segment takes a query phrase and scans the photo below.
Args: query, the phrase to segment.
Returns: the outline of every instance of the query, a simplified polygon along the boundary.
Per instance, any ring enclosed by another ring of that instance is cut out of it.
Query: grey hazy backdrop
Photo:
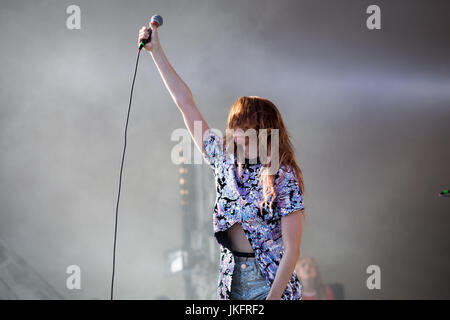
[[[448,1],[171,1],[2,1],[0,15],[1,58],[0,93],[0,238],[64,297],[70,299],[109,299],[114,219],[128,99],[136,53],[138,29],[154,14],[162,15],[165,23],[159,30],[160,40],[171,63],[190,88],[209,126],[224,130],[229,107],[242,95],[260,95],[273,101],[278,107],[291,134],[306,185],[305,200],[307,215],[301,254],[315,256],[326,283],[343,283],[347,299],[389,299],[450,298],[449,253],[450,199],[437,197],[440,190],[450,187],[450,29]],[[164,272],[164,251],[181,246],[181,229],[178,165],[171,163],[171,151],[176,143],[169,139],[174,129],[185,127],[181,116],[165,87],[149,54],[141,55],[131,114],[119,212],[116,283],[116,298],[127,299],[184,298],[181,275],[166,276]],[[82,270],[82,290],[66,290],[66,267],[76,263]],[[381,7],[382,30],[366,29],[366,8],[373,3]],[[71,3],[81,6],[81,30],[66,29],[66,9]],[[366,269],[370,264],[381,267],[381,290],[368,290]],[[201,212],[210,217],[212,237],[212,211]]]

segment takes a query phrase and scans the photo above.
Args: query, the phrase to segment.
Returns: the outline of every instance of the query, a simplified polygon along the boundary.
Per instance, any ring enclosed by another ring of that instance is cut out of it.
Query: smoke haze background
[[[449,298],[449,250],[450,199],[436,197],[440,190],[450,187],[450,58],[448,1],[167,1],[2,1],[0,15],[1,58],[0,91],[0,237],[65,297],[71,299],[109,299],[114,219],[128,99],[137,48],[137,32],[155,13],[163,16],[164,24],[159,30],[160,41],[172,65],[190,87],[201,112],[210,126],[224,131],[228,112],[233,102],[242,95],[260,95],[276,103],[289,130],[305,180],[305,203],[307,215],[301,253],[316,258],[325,281],[342,283],[349,299],[410,299]],[[185,127],[181,116],[164,85],[149,54],[142,52],[134,91],[120,201],[115,296],[121,299],[152,299],[162,295],[175,299],[183,299],[181,276],[164,276],[163,251],[180,246],[181,227],[177,166],[169,161],[174,142],[169,139],[173,130]],[[82,290],[66,290],[66,268],[73,263],[82,269]],[[372,4],[380,5],[382,30],[366,29],[366,8]],[[73,3],[81,7],[81,30],[66,29],[66,8]],[[366,289],[366,267],[373,264],[381,267],[381,290]]]

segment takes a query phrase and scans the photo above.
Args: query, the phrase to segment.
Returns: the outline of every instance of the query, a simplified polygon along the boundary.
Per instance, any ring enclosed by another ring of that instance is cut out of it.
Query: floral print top
[[[231,290],[232,277],[235,264],[234,255],[231,250],[231,244],[226,230],[236,223],[240,223],[244,232],[252,247],[258,264],[270,287],[273,282],[280,262],[284,252],[281,228],[281,217],[298,210],[304,209],[303,199],[295,173],[291,168],[281,165],[275,177],[274,184],[277,196],[273,203],[272,210],[259,209],[259,204],[263,197],[262,188],[258,182],[258,173],[263,164],[259,163],[253,164],[244,163],[241,172],[244,176],[240,179],[234,154],[227,154],[223,148],[222,137],[210,130],[206,134],[203,143],[203,157],[213,170],[216,186],[216,200],[214,208],[213,227],[215,237],[220,247],[220,265],[217,294],[217,300],[228,300]],[[302,285],[294,271],[281,298],[283,300],[301,300]]]

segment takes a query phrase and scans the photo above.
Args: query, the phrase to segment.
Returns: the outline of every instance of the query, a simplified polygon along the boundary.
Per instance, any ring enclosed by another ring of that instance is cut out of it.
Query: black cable
[[[115,271],[115,256],[116,248],[117,232],[118,210],[120,195],[122,177],[122,173],[125,153],[127,140],[127,134],[128,122],[130,113],[132,98],[133,91],[137,70],[139,59],[140,54],[141,50],[138,51],[134,73],[131,89],[127,117],[125,129],[125,140],[122,157],[120,172],[119,184],[118,195],[116,206],[115,225],[114,237],[113,260],[112,276],[111,289],[111,295],[110,299],[113,300],[114,281]]]

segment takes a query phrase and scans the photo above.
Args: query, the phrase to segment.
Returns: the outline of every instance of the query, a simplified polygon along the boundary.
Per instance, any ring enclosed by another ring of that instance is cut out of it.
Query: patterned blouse
[[[241,171],[243,177],[239,178],[235,155],[227,154],[223,148],[222,137],[209,130],[205,136],[203,144],[203,157],[213,170],[216,186],[216,200],[214,208],[213,228],[215,237],[220,247],[220,268],[218,281],[217,300],[228,300],[230,295],[233,271],[235,264],[230,241],[226,232],[234,223],[240,223],[245,234],[251,245],[260,268],[270,287],[273,282],[280,262],[284,252],[281,229],[281,217],[298,210],[304,209],[303,199],[296,176],[292,168],[281,165],[275,177],[274,184],[277,196],[273,203],[273,210],[259,210],[259,204],[263,197],[261,187],[258,181],[258,173],[262,165],[261,163],[252,164],[244,163]],[[281,300],[301,300],[302,285],[294,271],[282,296]]]

